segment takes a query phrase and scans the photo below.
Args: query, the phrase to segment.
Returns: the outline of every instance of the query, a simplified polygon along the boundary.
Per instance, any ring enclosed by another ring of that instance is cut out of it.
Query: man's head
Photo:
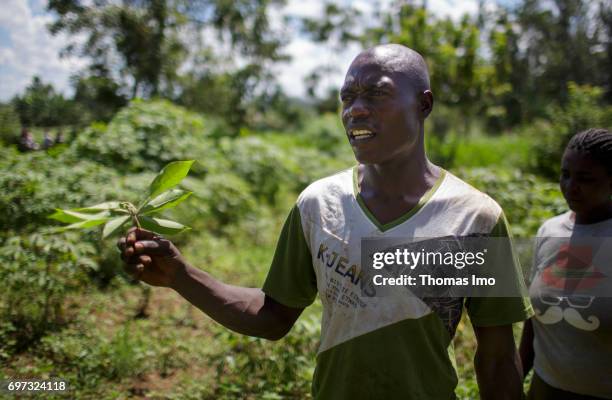
[[[373,47],[364,51],[357,56],[350,66],[340,93],[342,102],[342,120],[357,160],[366,164],[378,164],[402,157],[411,157],[418,151],[423,151],[423,133],[424,121],[433,108],[433,97],[430,89],[428,72],[426,63],[418,53],[402,45],[390,44]]]

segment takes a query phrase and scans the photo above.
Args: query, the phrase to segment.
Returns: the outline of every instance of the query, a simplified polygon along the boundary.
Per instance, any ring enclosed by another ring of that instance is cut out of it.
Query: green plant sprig
[[[70,209],[57,209],[49,218],[68,224],[53,231],[60,232],[71,229],[86,229],[104,224],[101,237],[106,238],[119,230],[129,221],[137,228],[143,228],[161,234],[175,234],[191,228],[174,221],[150,216],[174,207],[189,197],[193,192],[175,188],[187,175],[195,160],[169,162],[158,174],[149,186],[149,194],[138,206],[126,201],[110,201],[87,207]]]

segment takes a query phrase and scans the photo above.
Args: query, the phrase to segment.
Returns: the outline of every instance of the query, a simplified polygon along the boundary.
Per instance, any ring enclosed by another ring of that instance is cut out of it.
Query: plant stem
[[[138,229],[141,229],[141,226],[139,221],[136,215],[134,214],[132,214],[132,219],[134,224],[134,226],[135,224]]]

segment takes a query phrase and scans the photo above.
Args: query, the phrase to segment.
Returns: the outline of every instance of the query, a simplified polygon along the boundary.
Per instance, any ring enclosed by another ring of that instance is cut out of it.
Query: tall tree
[[[91,65],[97,68],[104,66],[123,87],[131,87],[129,95],[146,97],[161,95],[171,97],[176,94],[179,68],[188,58],[190,52],[196,44],[204,44],[210,48],[212,42],[219,44],[227,43],[230,47],[247,60],[275,60],[280,57],[279,52],[282,42],[270,29],[266,11],[271,4],[281,4],[284,0],[242,0],[238,1],[220,0],[124,0],[120,2],[108,0],[96,1],[87,5],[78,0],[49,0],[48,10],[57,13],[58,19],[49,26],[52,33],[67,32],[75,39],[66,47],[65,52],[76,52],[91,59]],[[85,42],[79,43],[78,39],[84,36]]]
[[[533,98],[543,103],[555,98],[564,103],[568,97],[568,83],[573,82],[598,86],[605,86],[609,72],[603,69],[609,56],[605,44],[609,39],[602,24],[602,14],[598,14],[599,9],[609,9],[612,4],[609,0],[556,0],[552,1],[534,0],[524,0],[517,10],[517,23],[521,26],[524,54],[533,82],[532,87],[539,89]]]
[[[377,44],[390,42],[403,44],[419,52],[429,64],[432,89],[438,102],[460,110],[462,114],[475,114],[481,109],[485,81],[490,71],[480,54],[480,33],[476,18],[465,15],[458,23],[448,18],[441,19],[432,14],[427,8],[426,2],[406,1],[394,1],[388,11],[378,13],[373,18],[345,7],[339,7],[329,3],[325,8],[325,17],[321,20],[307,19],[304,23],[304,28],[316,41],[333,41],[339,44],[357,42],[367,47]],[[463,118],[464,128],[468,128],[470,118]]]
[[[49,0],[48,10],[57,13],[58,19],[49,27],[52,34],[67,32],[74,40],[64,49],[66,53],[78,52],[82,56],[90,58],[93,69],[103,68],[112,72],[123,85],[130,83],[132,98],[138,95],[147,96],[159,95],[161,90],[171,91],[177,69],[185,57],[185,47],[178,37],[178,33],[184,18],[164,0],[125,0],[120,3],[109,1],[97,1],[90,5],[83,5],[79,0]],[[86,38],[84,42],[78,43],[83,34]]]
[[[34,76],[31,83],[25,90],[21,96],[15,96],[11,102],[23,126],[42,126],[46,127],[64,125],[71,125],[78,124],[80,117],[74,102],[64,98],[62,94],[56,92],[51,84],[45,84],[38,76]]]

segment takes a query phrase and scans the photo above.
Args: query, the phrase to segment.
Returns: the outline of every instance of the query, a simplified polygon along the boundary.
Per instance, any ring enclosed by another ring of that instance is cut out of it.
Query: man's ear
[[[420,109],[422,113],[423,117],[423,119],[426,119],[432,111],[433,109],[434,100],[433,97],[433,93],[429,90],[425,90],[424,92],[420,93]]]

